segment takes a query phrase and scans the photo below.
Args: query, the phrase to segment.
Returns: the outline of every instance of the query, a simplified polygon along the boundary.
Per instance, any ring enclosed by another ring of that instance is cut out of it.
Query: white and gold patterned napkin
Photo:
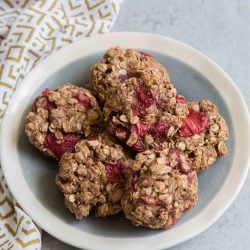
[[[11,96],[16,87],[33,67],[54,51],[80,38],[108,32],[111,28],[118,14],[122,0],[1,0],[0,3],[0,122]],[[28,216],[15,202],[6,185],[1,168],[0,169],[0,249],[41,249],[41,234],[36,226]]]

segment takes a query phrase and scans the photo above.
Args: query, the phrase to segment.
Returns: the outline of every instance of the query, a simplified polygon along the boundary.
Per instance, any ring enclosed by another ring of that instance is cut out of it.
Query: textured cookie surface
[[[96,127],[100,122],[102,117],[99,106],[94,96],[86,89],[69,84],[66,84],[54,90],[45,89],[40,96],[36,98],[32,106],[32,111],[26,116],[25,131],[30,142],[42,152],[59,160],[63,153],[71,150],[80,139],[93,133]]]
[[[192,170],[184,153],[183,154],[180,150],[167,148],[162,151],[149,150],[138,154],[132,166],[131,174],[127,181],[125,194],[122,199],[123,210],[127,218],[133,222],[136,226],[142,226],[154,229],[165,228],[169,228],[175,225],[178,220],[184,212],[190,209],[196,204],[198,197],[198,183],[196,171]]]
[[[202,100],[198,102],[188,102],[187,104],[189,112],[184,120],[183,118],[181,127],[176,134],[172,141],[172,146],[178,148],[188,154],[189,158],[192,163],[192,168],[198,171],[201,171],[206,169],[216,161],[217,157],[225,155],[227,151],[227,147],[225,143],[228,138],[228,128],[226,123],[223,117],[219,114],[218,109],[215,104],[207,100]]]
[[[129,167],[130,161],[128,156],[124,152],[121,146],[115,143],[112,139],[105,135],[99,135],[98,137],[94,137],[82,140],[76,144],[73,151],[64,154],[59,163],[60,167],[56,178],[56,182],[59,188],[64,193],[65,203],[66,207],[73,213],[74,213],[77,220],[87,216],[92,211],[98,216],[103,217],[121,212],[121,204],[120,200],[124,190],[124,180],[123,173],[124,169]]]
[[[144,72],[140,72],[140,74],[125,81],[116,87],[116,93],[106,101],[104,108],[104,116],[109,125],[108,128],[110,133],[118,138],[120,142],[128,146],[133,152],[142,152],[148,149],[155,148],[160,149],[163,143],[174,135],[180,127],[182,120],[188,112],[187,104],[178,101],[175,89],[171,83],[162,79]]]
[[[149,54],[131,49],[123,49],[119,47],[111,48],[105,53],[103,58],[100,62],[92,66],[90,77],[90,81],[96,94],[101,102],[104,103],[110,95],[110,91],[114,91],[117,85],[121,84],[123,81],[135,76],[139,72],[147,72],[151,74],[159,77],[169,82],[169,76],[165,68],[150,55]]]

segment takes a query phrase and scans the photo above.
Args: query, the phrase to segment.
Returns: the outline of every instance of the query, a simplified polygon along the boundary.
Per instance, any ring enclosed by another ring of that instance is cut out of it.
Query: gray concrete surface
[[[243,94],[249,108],[250,105],[250,4],[250,0],[160,0],[150,1],[142,0],[124,0],[119,17],[113,28],[112,32],[119,31],[137,31],[154,33],[169,36],[184,42],[198,49],[213,59],[228,72],[236,83]],[[250,249],[250,184],[249,186],[250,177],[249,175],[240,193],[232,205],[218,221],[206,231],[200,235],[186,242],[171,249],[172,250],[245,250]],[[43,250],[71,250],[76,249],[57,240],[45,233],[43,235]]]

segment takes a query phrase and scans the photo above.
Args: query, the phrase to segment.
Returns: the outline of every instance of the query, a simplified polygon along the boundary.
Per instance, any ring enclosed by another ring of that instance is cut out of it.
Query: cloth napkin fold
[[[1,0],[0,3],[0,122],[3,117],[4,112],[14,91],[17,86],[32,68],[54,51],[83,37],[106,33],[110,30],[118,14],[122,0],[18,0]],[[29,217],[18,205],[13,198],[5,182],[1,167],[0,168],[0,249],[41,249],[41,233],[39,229]]]

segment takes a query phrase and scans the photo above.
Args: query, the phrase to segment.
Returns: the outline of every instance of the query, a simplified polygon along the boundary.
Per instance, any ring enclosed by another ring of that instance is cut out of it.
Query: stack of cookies
[[[205,170],[216,161],[217,157],[223,156],[228,151],[225,142],[228,137],[228,128],[225,121],[220,115],[216,106],[208,100],[187,102],[184,96],[178,94],[171,81],[167,71],[153,56],[144,52],[116,47],[108,50],[100,62],[92,66],[90,74],[90,90],[70,84],[66,84],[54,90],[45,89],[40,96],[36,98],[32,106],[32,110],[26,118],[25,130],[30,142],[45,154],[53,157],[59,161],[59,167],[55,182],[63,193],[66,207],[79,219],[83,218],[92,213],[96,216],[105,217],[123,211],[125,215],[134,225],[147,227],[155,229],[172,227],[182,215],[196,204],[198,199],[198,184],[197,173]]]

